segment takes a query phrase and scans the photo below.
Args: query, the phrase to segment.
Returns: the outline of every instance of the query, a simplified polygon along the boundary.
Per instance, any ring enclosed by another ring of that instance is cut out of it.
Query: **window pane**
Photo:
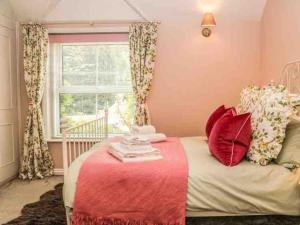
[[[98,109],[104,109],[106,104],[108,104],[107,105],[109,109],[109,115],[108,122],[109,126],[108,133],[117,134],[123,133],[129,131],[129,128],[133,121],[135,105],[134,98],[132,94],[127,94],[121,93],[119,94],[98,94],[97,97],[97,104]]]
[[[96,119],[96,115],[100,115],[104,113],[105,106],[107,106],[109,110],[109,133],[116,134],[123,133],[129,131],[129,127],[133,120],[134,106],[134,99],[132,94],[126,94],[122,93],[118,94],[112,94],[60,94],[60,120],[67,121],[67,126],[70,127],[76,126],[88,121]]]
[[[64,86],[76,86],[81,85],[88,86],[92,86],[96,85],[96,50],[95,46],[91,45],[63,45],[62,48],[62,70],[63,68],[62,82]]]
[[[86,45],[62,45],[62,66],[63,70],[62,77],[62,84],[65,86],[131,86],[129,56],[129,48],[128,44],[100,44]]]
[[[131,85],[129,62],[129,45],[98,45],[98,70],[99,74],[98,79],[98,84],[101,85],[122,86],[126,86]]]
[[[94,94],[60,94],[60,121],[63,120],[67,123],[67,127],[71,127],[76,126],[88,121],[95,119],[96,111],[96,95]],[[61,129],[60,132],[61,134]]]

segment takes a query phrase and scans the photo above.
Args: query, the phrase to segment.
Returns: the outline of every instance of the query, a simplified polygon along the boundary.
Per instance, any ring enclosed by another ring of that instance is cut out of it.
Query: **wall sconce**
[[[203,27],[202,31],[202,35],[205,37],[209,37],[211,34],[211,27],[212,27],[216,26],[216,22],[213,14],[211,13],[205,13],[202,21],[201,26]]]

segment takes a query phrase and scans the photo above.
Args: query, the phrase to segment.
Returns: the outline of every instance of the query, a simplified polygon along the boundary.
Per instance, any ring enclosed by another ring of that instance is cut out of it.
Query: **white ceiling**
[[[19,21],[30,21],[28,20],[35,22],[45,18],[49,11],[53,10],[56,7],[57,3],[61,0],[9,0],[10,3],[13,9],[14,13]]]
[[[189,17],[198,16],[204,12],[211,12],[215,13],[217,17],[221,18],[239,20],[247,20],[260,21],[267,0],[160,0],[132,0],[135,4],[139,6],[148,16],[154,19],[170,18],[175,17]]]
[[[65,20],[69,21],[70,20],[134,20],[139,18],[134,11],[129,8],[123,0],[60,0],[55,9],[49,13],[46,19],[50,21]]]
[[[123,0],[9,0],[19,21],[37,21],[41,20],[45,21],[49,21],[96,20],[137,20],[141,19],[132,9],[125,4]],[[138,8],[151,20],[162,20],[176,18],[199,19],[202,13],[207,11],[211,11],[215,13],[217,18],[239,20],[260,21],[267,0],[130,0]]]

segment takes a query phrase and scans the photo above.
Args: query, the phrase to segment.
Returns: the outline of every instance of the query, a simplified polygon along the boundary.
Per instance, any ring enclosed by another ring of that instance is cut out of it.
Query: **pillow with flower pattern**
[[[300,104],[300,100],[295,101],[295,98],[292,99],[284,86],[271,84],[261,87],[250,86],[241,91],[241,100],[240,104],[237,108],[239,113],[243,113],[248,112],[252,113],[251,122],[253,132],[249,150],[247,156],[252,162],[262,165],[266,165],[278,156],[281,150],[283,141],[285,137],[286,126],[290,121],[291,116],[296,113],[296,106]]]
[[[257,102],[259,99],[261,92],[261,88],[257,86],[248,86],[241,91],[240,98],[240,103],[236,108],[236,109],[238,113],[242,113],[252,111],[255,109]]]

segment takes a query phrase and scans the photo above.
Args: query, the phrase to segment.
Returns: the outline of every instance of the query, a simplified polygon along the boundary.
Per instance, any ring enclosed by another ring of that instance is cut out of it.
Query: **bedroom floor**
[[[54,176],[44,179],[45,180],[24,181],[16,179],[0,187],[0,224],[7,222],[19,216],[22,208],[26,204],[38,201],[40,196],[44,193],[54,188],[55,185],[63,182],[63,176]]]

